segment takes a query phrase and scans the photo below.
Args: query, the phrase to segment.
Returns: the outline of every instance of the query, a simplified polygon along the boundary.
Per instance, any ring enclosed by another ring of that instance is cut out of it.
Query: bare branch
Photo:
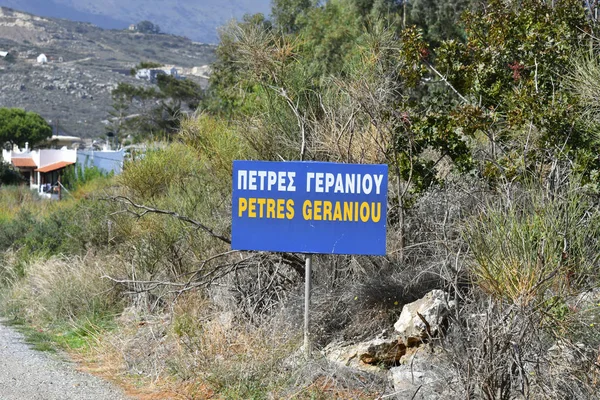
[[[459,97],[464,103],[469,104],[469,102],[464,96],[460,94],[456,88],[436,69],[429,63],[425,61],[424,62],[429,69],[433,72]]]
[[[306,149],[306,132],[304,118],[300,114],[298,108],[298,104],[294,104],[284,88],[277,88],[272,86],[268,86],[272,89],[279,95],[284,98],[289,107],[292,111],[297,119],[297,123],[301,133],[301,140],[300,161],[304,161]]]
[[[207,233],[213,237],[218,239],[228,244],[231,244],[231,239],[216,233],[210,228],[200,222],[178,213],[174,211],[164,210],[135,203],[130,199],[124,196],[114,196],[103,199],[113,201],[128,205],[143,211],[142,213],[133,212],[136,216],[140,218],[149,213],[168,215],[172,216],[180,220],[191,224]]]

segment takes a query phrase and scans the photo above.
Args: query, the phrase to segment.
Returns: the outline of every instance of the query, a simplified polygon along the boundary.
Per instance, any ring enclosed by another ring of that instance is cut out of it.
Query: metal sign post
[[[310,313],[312,254],[321,254],[386,255],[386,236],[388,169],[387,165],[372,165],[317,162],[275,162],[235,160],[233,164],[232,189],[232,249],[306,254],[305,269],[304,353],[309,358],[311,351]]]
[[[312,254],[307,254],[305,262],[305,302],[304,325],[304,351],[306,358],[310,357],[311,350],[310,329],[309,331],[310,321],[310,310],[311,288],[311,280],[312,258]]]

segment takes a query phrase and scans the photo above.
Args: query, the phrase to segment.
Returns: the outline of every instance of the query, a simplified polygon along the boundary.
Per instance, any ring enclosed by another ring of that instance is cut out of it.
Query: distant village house
[[[42,53],[37,58],[37,62],[41,64],[44,64],[48,62],[48,59],[46,55]]]
[[[192,68],[191,67],[190,74],[192,75],[202,77],[208,79],[209,79],[210,76],[212,72],[212,69],[210,65],[204,65],[202,66],[196,66]]]
[[[154,68],[146,69],[146,68],[138,70],[135,75],[137,79],[147,80],[153,83],[155,83],[157,79],[158,75],[167,75],[172,76],[179,79],[180,77],[176,68],[175,67],[167,68]]]
[[[18,52],[17,57],[17,58],[22,59],[28,59],[32,57],[35,57],[35,53],[34,50],[26,50],[28,51],[24,51]]]

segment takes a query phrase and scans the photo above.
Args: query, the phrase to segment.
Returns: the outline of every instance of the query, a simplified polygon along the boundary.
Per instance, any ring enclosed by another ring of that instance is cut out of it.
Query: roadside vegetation
[[[600,247],[598,100],[600,93],[596,15],[576,0],[512,2],[488,0],[485,6],[471,1],[416,2],[333,0],[319,6],[305,0],[275,0],[271,20],[257,14],[223,27],[209,88],[200,97],[197,112],[177,120],[176,128],[165,134],[165,144],[126,165],[122,175],[83,181],[63,202],[51,203],[39,200],[24,187],[0,187],[0,311],[11,320],[41,329],[58,343],[85,352],[87,358],[104,365],[115,378],[193,398],[306,398],[375,398],[393,393],[384,375],[349,370],[329,363],[317,352],[335,341],[355,342],[375,337],[393,326],[404,306],[436,288],[449,292],[458,305],[440,342],[450,360],[455,398],[595,399],[600,391]],[[230,251],[231,165],[235,159],[308,160],[388,164],[390,172],[387,257],[315,255],[312,332],[316,353],[310,360],[301,356],[304,264],[302,255]]]

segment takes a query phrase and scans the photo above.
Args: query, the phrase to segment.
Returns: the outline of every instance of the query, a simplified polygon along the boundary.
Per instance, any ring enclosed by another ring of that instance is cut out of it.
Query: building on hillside
[[[82,139],[76,136],[65,135],[61,135],[53,134],[50,138],[46,139],[44,147],[52,148],[54,149],[66,147],[71,149],[79,147],[82,143]],[[60,129],[55,127],[55,131],[56,130]]]
[[[28,51],[24,51],[18,52],[17,57],[17,58],[21,59],[25,59],[34,58],[36,53],[35,52],[34,50],[26,50]]]
[[[0,51],[0,57],[4,58],[8,56],[9,52],[5,51]]]
[[[42,53],[37,58],[37,63],[44,64],[48,62],[48,59],[46,55]]]
[[[129,31],[136,31],[137,29],[137,25],[135,24],[130,24],[128,28]]]
[[[210,76],[212,72],[212,69],[210,65],[205,65],[201,66],[196,66],[191,69],[190,74],[196,76],[202,77],[208,79],[209,79]]]
[[[180,78],[178,71],[175,67],[167,67],[163,68],[149,68],[139,69],[136,73],[136,78],[138,79],[147,80],[151,82],[151,83],[155,83],[159,75],[168,75],[178,79]]]
[[[76,164],[77,169],[84,171],[86,167],[96,167],[104,173],[120,174],[123,168],[124,150],[112,151],[106,147],[99,151],[89,150],[79,150],[72,148],[67,148],[68,144],[81,142],[81,138],[73,137],[53,136],[50,141],[52,148],[29,149],[27,142],[23,150],[14,145],[12,150],[2,150],[2,159],[6,162],[11,164],[21,172],[31,189],[36,191],[43,197],[54,199],[59,199],[61,189],[60,180],[64,171],[68,166]],[[58,143],[64,146],[57,148]]]

